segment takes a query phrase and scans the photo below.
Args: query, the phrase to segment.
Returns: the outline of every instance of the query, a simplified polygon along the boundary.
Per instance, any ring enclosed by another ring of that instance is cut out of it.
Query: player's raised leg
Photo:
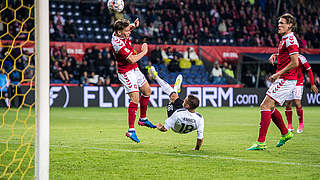
[[[183,80],[183,76],[180,74],[179,74],[176,79],[174,86],[174,88],[173,88],[175,92],[180,93],[181,89],[181,85]]]
[[[145,126],[151,128],[156,128],[156,126],[151,123],[148,119],[146,115],[148,104],[151,92],[150,86],[148,82],[146,80],[145,82],[140,88],[140,92],[141,90],[142,94],[140,98],[140,117],[138,123],[141,126]]]
[[[153,66],[149,69],[149,72],[151,75],[153,79],[155,79],[165,93],[170,96],[173,92],[176,92],[169,84],[158,76],[158,73]],[[181,83],[180,84],[181,86]]]

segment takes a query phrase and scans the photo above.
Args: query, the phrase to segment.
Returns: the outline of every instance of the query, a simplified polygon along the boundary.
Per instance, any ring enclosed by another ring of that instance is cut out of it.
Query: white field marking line
[[[94,147],[81,147],[84,149],[99,150],[106,151],[125,152],[139,153],[152,154],[168,155],[172,156],[191,157],[197,157],[214,159],[231,160],[245,162],[249,162],[264,163],[273,164],[290,165],[307,166],[316,167],[320,167],[320,164],[315,164],[301,163],[291,162],[271,161],[263,160],[249,159],[245,159],[233,157],[219,156],[200,155],[192,154],[171,153],[161,152],[153,152],[137,150],[119,149],[110,149]],[[70,148],[74,148],[74,147],[63,145],[64,146],[60,146],[61,147]],[[52,145],[50,146],[59,147],[59,146],[60,145]]]

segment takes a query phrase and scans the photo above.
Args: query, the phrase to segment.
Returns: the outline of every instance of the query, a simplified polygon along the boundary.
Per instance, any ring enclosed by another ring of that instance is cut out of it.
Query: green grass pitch
[[[98,108],[55,108],[51,108],[50,139],[50,179],[184,179],[316,179],[320,179],[320,134],[319,107],[304,107],[305,128],[303,134],[295,134],[294,138],[279,148],[275,147],[280,137],[279,129],[271,122],[266,141],[268,146],[268,150],[251,152],[245,150],[257,140],[260,113],[258,107],[211,108],[211,107],[197,109],[205,118],[204,142],[200,151],[193,151],[196,141],[196,132],[185,135],[175,133],[171,131],[164,133],[154,129],[136,126],[136,132],[142,143],[137,144],[124,136],[127,129],[127,108],[117,108],[106,109]],[[164,122],[166,115],[166,108],[148,108],[148,117],[153,122]],[[294,123],[296,128],[298,121],[294,111]],[[284,108],[279,109],[284,118]]]

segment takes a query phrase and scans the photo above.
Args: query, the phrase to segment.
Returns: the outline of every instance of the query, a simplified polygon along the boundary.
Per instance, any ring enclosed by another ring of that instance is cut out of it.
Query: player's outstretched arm
[[[131,31],[139,26],[140,22],[139,23],[139,18],[138,18],[134,21],[135,22],[129,25],[130,27],[130,29]]]
[[[138,61],[147,54],[148,50],[148,46],[147,43],[143,43],[141,48],[141,52],[139,54],[135,55],[131,55],[128,57],[128,61],[132,64]]]
[[[203,142],[203,139],[197,139],[196,147],[192,150],[200,150],[200,148]]]
[[[157,125],[156,126],[159,131],[166,132],[167,130],[161,123],[157,123]]]
[[[308,75],[310,79],[311,88],[311,92],[312,91],[317,94],[318,93],[318,89],[314,83],[314,79],[312,69],[311,71],[311,67],[308,71]]]

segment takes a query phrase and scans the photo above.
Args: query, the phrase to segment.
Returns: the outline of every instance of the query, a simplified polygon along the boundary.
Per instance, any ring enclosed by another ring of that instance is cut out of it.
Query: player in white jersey
[[[169,95],[170,101],[167,107],[167,111],[168,117],[165,121],[165,124],[158,123],[156,126],[159,131],[165,132],[171,129],[176,133],[185,134],[189,133],[197,129],[197,142],[194,150],[199,150],[202,144],[203,140],[204,120],[202,116],[194,110],[199,106],[199,99],[195,96],[191,94],[187,96],[184,100],[180,99],[178,95],[182,81],[182,75],[179,75],[176,80],[176,82],[173,88],[166,82],[159,77],[153,66],[150,69],[150,73],[152,77],[156,80],[161,87],[165,93]]]

